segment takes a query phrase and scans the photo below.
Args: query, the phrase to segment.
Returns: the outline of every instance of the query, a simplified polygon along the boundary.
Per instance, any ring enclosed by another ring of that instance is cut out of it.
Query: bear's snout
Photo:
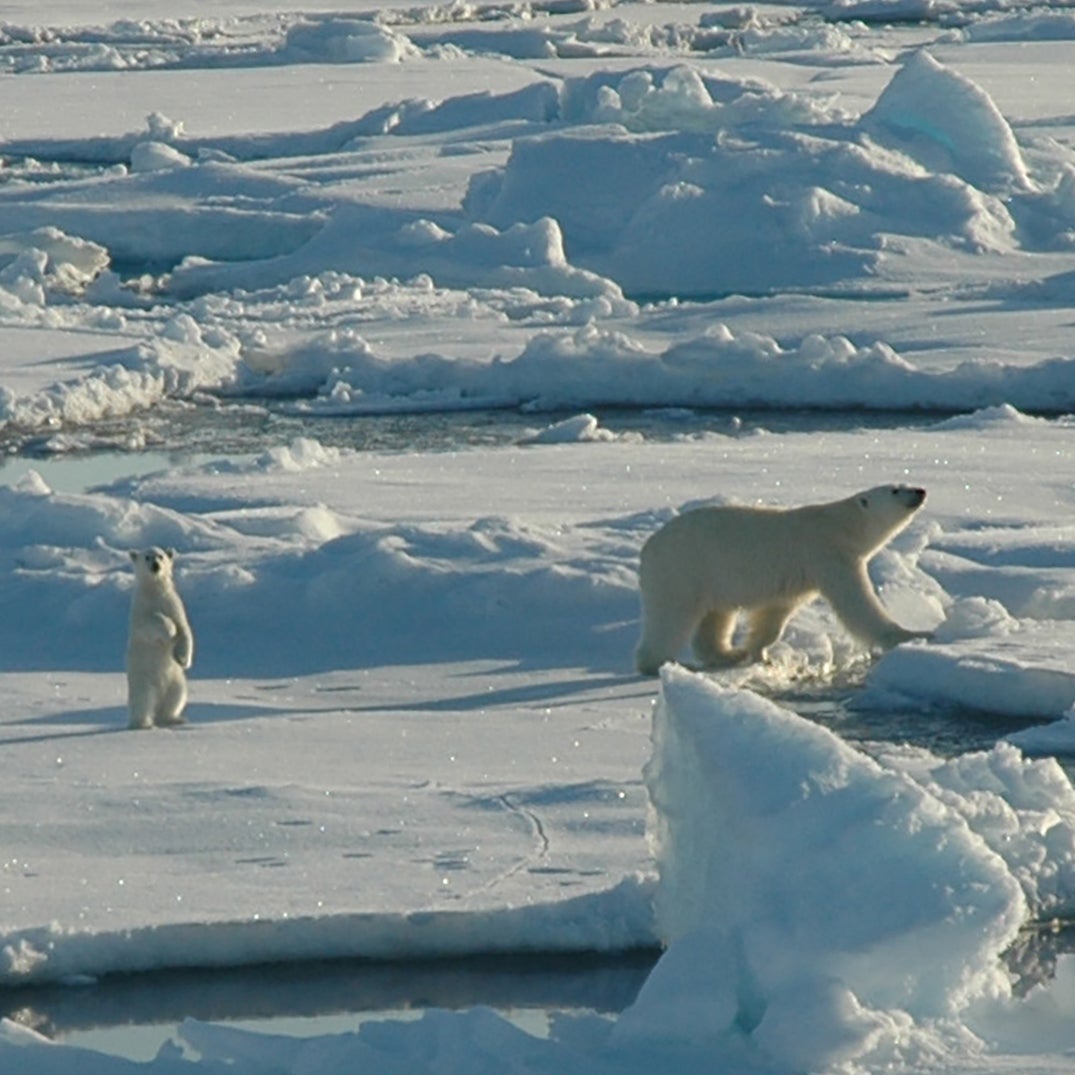
[[[926,500],[926,490],[923,488],[898,485],[892,487],[892,494],[900,499],[902,503],[913,510],[917,509]]]

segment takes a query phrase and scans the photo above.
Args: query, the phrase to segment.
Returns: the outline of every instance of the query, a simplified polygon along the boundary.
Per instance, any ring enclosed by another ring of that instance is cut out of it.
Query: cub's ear
[[[137,562],[140,554],[137,550],[129,550],[128,555],[132,562]]]
[[[176,553],[175,548],[166,548],[164,551],[169,560],[174,560]]]

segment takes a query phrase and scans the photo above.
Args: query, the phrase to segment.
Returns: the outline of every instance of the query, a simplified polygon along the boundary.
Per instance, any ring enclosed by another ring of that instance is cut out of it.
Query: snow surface
[[[1023,982],[1002,955],[1034,924],[1075,914],[1075,791],[1056,759],[1075,752],[1075,489],[1071,307],[1075,293],[1075,122],[1068,107],[1075,15],[1066,5],[858,0],[742,7],[545,0],[509,5],[292,4],[166,0],[93,3],[5,6],[0,48],[8,106],[0,130],[0,427],[6,451],[58,457],[103,445],[132,453],[123,478],[63,491],[23,464],[0,489],[0,692],[0,984],[91,983],[107,973],[353,956],[387,959],[667,946],[635,1003],[620,1017],[565,1013],[537,1036],[482,1008],[303,1039],[190,1021],[145,1065],[41,1038],[32,1010],[0,1028],[0,1072],[441,1072],[1072,1071],[1075,963]],[[927,509],[870,567],[884,603],[900,621],[935,635],[870,661],[819,602],[796,616],[769,666],[706,677],[668,668],[659,687],[632,674],[639,546],[671,513],[705,499],[790,504],[826,500],[893,479],[927,487]],[[515,445],[371,453],[303,435],[244,454],[186,453],[147,474],[143,449],[181,450],[159,413],[228,426],[268,408],[300,421],[512,407],[531,420]],[[176,732],[127,732],[122,671],[131,546],[170,545],[198,644],[188,725]],[[994,720],[1011,738],[950,757],[899,742],[905,713],[930,721]],[[931,413],[816,432],[748,432],[731,414],[747,409]],[[688,419],[697,407],[729,408],[722,432],[651,434],[601,420],[610,405]],[[786,707],[838,693],[880,736],[823,729]]]

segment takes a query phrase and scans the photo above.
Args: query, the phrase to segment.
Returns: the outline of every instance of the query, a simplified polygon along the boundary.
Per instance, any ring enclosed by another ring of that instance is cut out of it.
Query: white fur
[[[887,615],[872,587],[865,567],[869,559],[908,523],[925,498],[924,490],[886,484],[835,502],[789,509],[758,507],[704,507],[676,516],[650,537],[642,549],[640,579],[644,628],[634,657],[637,669],[652,676],[690,640],[699,662],[712,668],[766,659],[766,649],[779,639],[788,620],[800,605],[820,593],[828,601],[850,633],[872,647],[886,648],[929,633],[905,630]],[[742,610],[750,615],[750,627],[743,648],[730,645],[737,615]]]
[[[186,669],[190,668],[193,658],[193,638],[184,607],[173,581],[174,551],[154,547],[129,554],[134,565],[136,583],[131,605],[127,665],[129,725],[132,729],[181,724],[187,699]]]

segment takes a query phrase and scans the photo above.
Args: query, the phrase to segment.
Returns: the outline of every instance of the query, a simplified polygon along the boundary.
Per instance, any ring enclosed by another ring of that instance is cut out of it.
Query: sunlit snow
[[[1075,750],[1075,347],[1075,122],[1070,105],[1075,8],[984,0],[868,0],[741,6],[548,0],[439,5],[245,0],[31,5],[5,4],[0,41],[6,108],[0,128],[0,435],[11,460],[0,472],[0,691],[0,988],[0,1071],[26,1075],[163,1073],[533,1073],[1072,1072],[1075,965],[1066,954],[1024,976],[1013,955],[1030,931],[1075,915],[1075,792],[1062,764]],[[271,1034],[190,1019],[145,1063],[49,1039],[23,987],[89,988],[111,975],[358,957],[386,961],[491,954],[620,953],[663,952],[624,1013],[562,1012],[539,1035],[484,1007],[368,1022],[346,1034]],[[639,547],[673,513],[707,501],[790,505],[834,499],[891,480],[928,488],[926,508],[869,566],[881,599],[898,622],[934,635],[877,657],[862,652],[822,601],[800,610],[766,665],[705,674],[667,665],[658,684],[633,674]],[[131,588],[128,549],[169,546],[197,641],[187,725],[174,731],[128,732],[122,665]],[[379,416],[459,416],[511,413],[518,435],[362,447],[345,432]],[[48,476],[104,448],[124,461],[74,487]],[[233,433],[286,418],[289,435]]]

